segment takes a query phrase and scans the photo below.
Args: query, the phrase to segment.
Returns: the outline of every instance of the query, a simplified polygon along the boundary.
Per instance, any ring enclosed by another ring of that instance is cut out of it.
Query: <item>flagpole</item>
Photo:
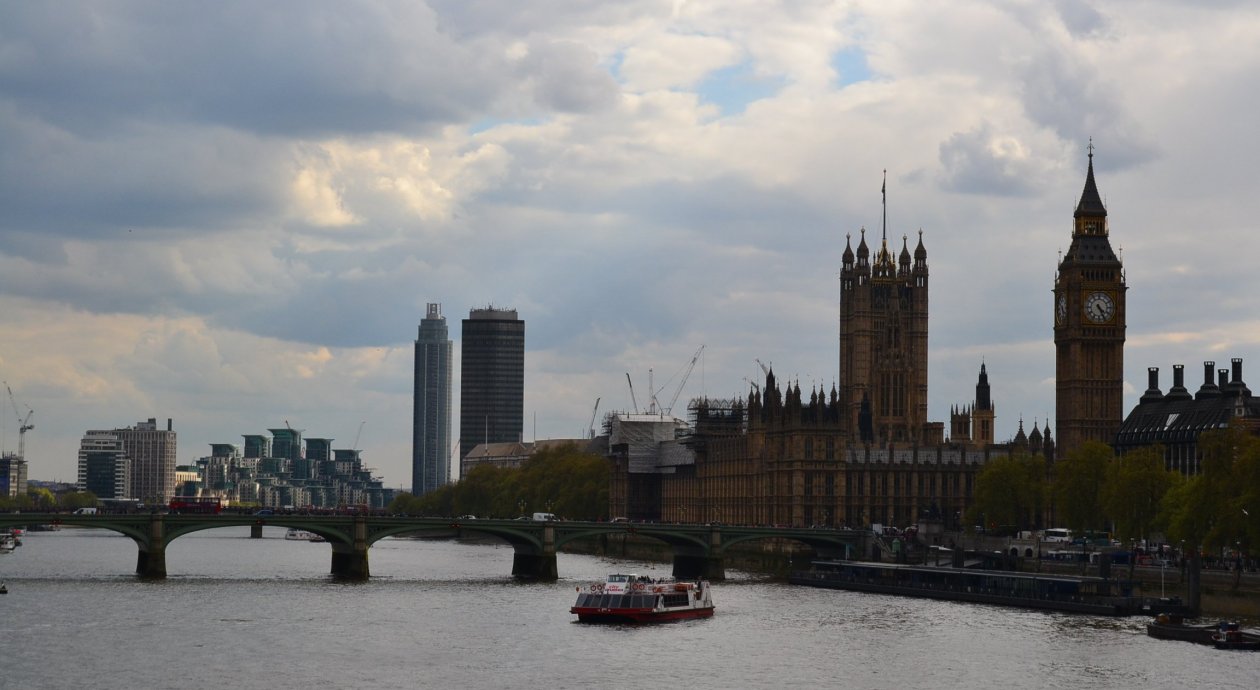
[[[882,228],[883,241],[886,243],[886,179],[886,168],[883,172],[883,182],[881,186],[881,191],[883,211]]]

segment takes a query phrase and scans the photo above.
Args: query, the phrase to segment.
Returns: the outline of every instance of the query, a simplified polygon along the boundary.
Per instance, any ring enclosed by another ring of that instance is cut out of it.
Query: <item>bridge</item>
[[[345,579],[367,579],[370,575],[368,552],[371,545],[384,538],[401,535],[438,537],[464,534],[496,536],[512,545],[514,550],[512,573],[516,578],[550,581],[557,579],[556,552],[564,544],[593,537],[632,534],[657,540],[670,546],[673,553],[673,575],[679,578],[704,577],[715,581],[725,579],[725,551],[739,543],[776,539],[798,542],[810,547],[819,558],[835,558],[864,553],[870,533],[854,530],[803,528],[641,523],[624,523],[435,518],[367,515],[217,515],[156,513],[79,515],[55,513],[0,513],[0,529],[28,525],[78,526],[110,530],[130,537],[138,547],[136,574],[144,578],[163,578],[167,575],[165,549],[176,538],[202,530],[249,525],[252,537],[260,538],[265,525],[307,530],[326,539],[331,547],[331,575]]]

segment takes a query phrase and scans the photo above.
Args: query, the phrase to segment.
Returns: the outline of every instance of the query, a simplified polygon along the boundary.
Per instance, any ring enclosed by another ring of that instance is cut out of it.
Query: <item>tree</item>
[[[1169,493],[1164,503],[1162,517],[1170,537],[1184,541],[1196,550],[1234,550],[1239,556],[1260,542],[1260,440],[1241,424],[1236,422],[1226,428],[1209,431],[1199,435],[1200,473]]]
[[[1157,445],[1139,448],[1111,461],[1107,466],[1104,482],[1100,495],[1105,514],[1114,524],[1117,538],[1122,540],[1145,539],[1154,527],[1159,514],[1161,501],[1178,480],[1180,475],[1165,468],[1163,446]]]
[[[1104,526],[1104,514],[1100,492],[1109,464],[1114,460],[1114,453],[1109,445],[1096,441],[1089,441],[1069,453],[1064,459],[1056,463],[1054,469],[1053,491],[1056,511],[1068,527],[1078,532],[1083,532],[1098,529]]]
[[[1044,459],[1040,456],[1033,456],[1025,452],[1018,452],[1014,455],[992,458],[977,475],[972,504],[968,509],[968,519],[975,523],[981,522],[982,517],[993,524],[1014,526],[1017,530],[1035,527],[1042,510],[1046,488]]]
[[[611,467],[607,458],[581,450],[576,444],[567,444],[559,447],[541,450],[526,460],[518,470],[485,465],[474,467],[462,480],[418,497],[407,493],[400,494],[388,507],[391,512],[428,516],[453,516],[469,514],[485,517],[512,517],[524,512],[552,512],[569,519],[592,520],[607,518]]]

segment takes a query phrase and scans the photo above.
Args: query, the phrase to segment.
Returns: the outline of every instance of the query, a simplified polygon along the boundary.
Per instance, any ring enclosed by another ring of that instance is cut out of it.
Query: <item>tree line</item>
[[[505,468],[482,464],[471,469],[466,477],[421,496],[401,493],[388,507],[389,512],[423,516],[449,516],[472,515],[482,518],[511,518],[538,512],[550,512],[568,520],[604,520],[608,518],[611,465],[607,458],[580,449],[577,444],[567,444],[557,447],[540,450],[522,463],[519,468]]]
[[[1057,462],[1049,473],[1044,458],[1023,453],[993,459],[979,472],[967,517],[975,524],[1010,526],[1016,529],[1036,529],[1051,502],[1056,520],[1076,533],[1109,532],[1122,542],[1144,540],[1159,532],[1170,542],[1209,551],[1229,549],[1244,553],[1260,541],[1260,439],[1240,424],[1206,432],[1199,436],[1200,472],[1190,478],[1165,466],[1163,445],[1143,447],[1117,456],[1109,445],[1089,441]]]

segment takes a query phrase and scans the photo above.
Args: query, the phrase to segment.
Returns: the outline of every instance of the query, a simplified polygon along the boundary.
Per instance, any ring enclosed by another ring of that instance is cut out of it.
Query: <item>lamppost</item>
[[[526,502],[522,497],[518,502],[519,511],[521,516],[525,515]]]

